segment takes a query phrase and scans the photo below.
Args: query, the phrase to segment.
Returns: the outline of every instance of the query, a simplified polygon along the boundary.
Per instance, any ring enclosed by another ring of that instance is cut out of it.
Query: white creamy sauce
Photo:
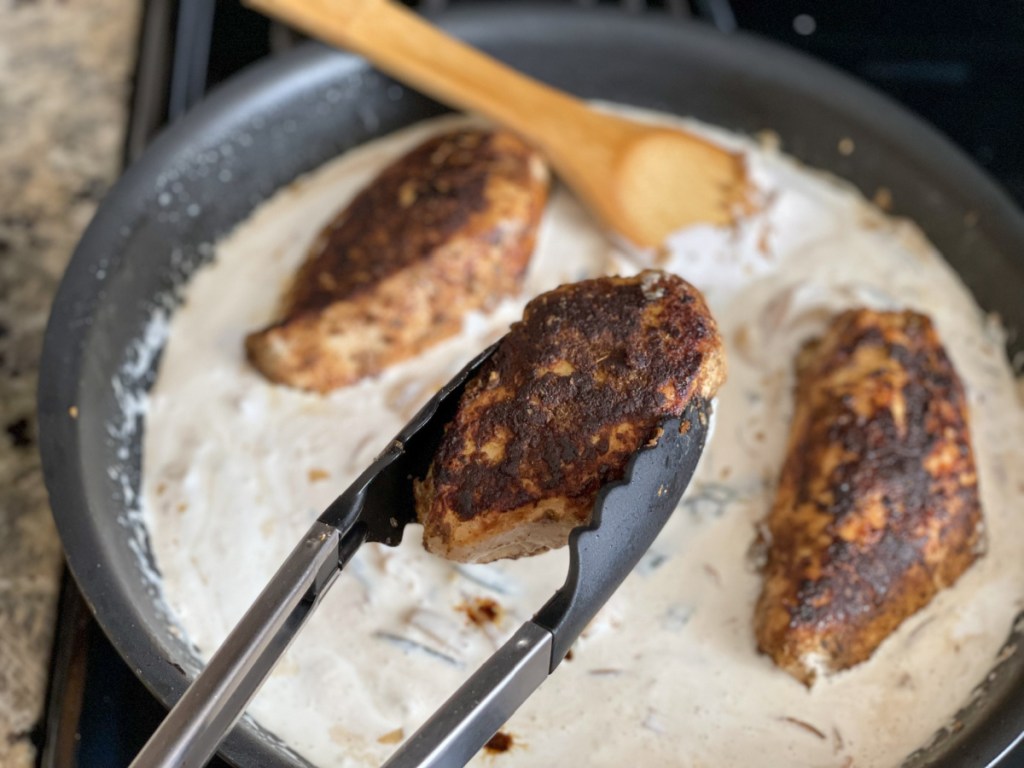
[[[734,230],[696,228],[674,236],[662,267],[686,277],[706,293],[727,344],[730,376],[717,401],[715,432],[682,505],[638,568],[575,645],[574,653],[503,729],[515,739],[509,752],[475,759],[480,766],[587,765],[698,766],[785,765],[800,768],[894,766],[947,722],[986,675],[1024,602],[1024,447],[1024,410],[996,322],[986,319],[958,279],[913,224],[885,217],[847,186],[743,139],[697,125],[697,129],[745,150],[762,205]],[[166,595],[189,639],[209,656],[314,519],[445,380],[517,318],[526,299],[561,283],[606,273],[632,274],[644,265],[614,248],[564,188],[554,189],[522,298],[468,319],[464,333],[374,378],[323,397],[269,384],[246,364],[242,337],[269,321],[284,288],[321,226],[388,162],[430,134],[454,124],[450,117],[413,127],[339,158],[282,190],[217,247],[216,262],[195,275],[172,326],[148,412],[145,444],[144,509]],[[967,389],[989,549],[956,585],[902,625],[868,662],[807,689],[756,652],[751,620],[761,581],[748,556],[757,525],[771,503],[791,416],[794,353],[836,310],[857,305],[915,308],[932,316]],[[253,717],[319,766],[375,766],[394,750],[398,731],[407,736],[562,583],[568,562],[565,550],[526,560],[465,567],[425,554],[414,526],[398,549],[369,545],[361,550],[249,708]],[[473,625],[459,606],[482,596],[496,599],[506,614],[496,628]]]

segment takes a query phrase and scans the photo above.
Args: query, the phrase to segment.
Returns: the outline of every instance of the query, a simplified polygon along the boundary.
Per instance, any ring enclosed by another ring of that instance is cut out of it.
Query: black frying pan
[[[168,613],[147,573],[152,566],[145,532],[131,514],[139,485],[143,421],[116,392],[143,393],[153,381],[157,361],[140,353],[137,343],[156,308],[172,311],[189,276],[212,255],[209,244],[229,231],[278,188],[350,147],[445,110],[375,73],[354,57],[311,45],[245,71],[160,137],[112,190],[81,241],[61,285],[46,334],[39,398],[41,445],[47,486],[70,567],[97,618],[128,663],[166,705],[178,698],[199,662],[189,648],[168,629]],[[581,96],[616,101],[686,115],[747,133],[769,128],[781,136],[785,150],[807,163],[849,179],[870,197],[880,186],[891,190],[896,213],[913,218],[940,249],[986,309],[998,312],[1010,328],[1024,330],[1024,217],[980,170],[951,144],[885,98],[814,61],[745,36],[722,37],[702,26],[567,8],[502,5],[450,12],[441,22],[448,30],[532,75]],[[961,713],[962,726],[910,761],[911,766],[990,766],[1020,739],[1024,724],[1024,654],[1015,653],[995,670],[977,703]],[[241,766],[300,766],[304,762],[251,722],[243,721],[223,745],[223,755]],[[849,137],[857,148],[849,157],[837,152],[838,141]],[[1010,352],[1024,347],[1018,338]]]

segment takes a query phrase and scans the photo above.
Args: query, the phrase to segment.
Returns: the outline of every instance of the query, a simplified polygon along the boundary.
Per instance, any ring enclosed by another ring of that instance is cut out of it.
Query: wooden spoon
[[[653,126],[599,112],[577,99],[523,75],[445,33],[391,0],[246,0],[249,5],[316,38],[363,55],[384,72],[448,105],[480,114],[520,134],[546,154],[558,174],[580,198],[608,227],[640,246],[657,247],[672,232],[694,223],[730,224],[747,190],[745,168],[741,157],[683,131]]]

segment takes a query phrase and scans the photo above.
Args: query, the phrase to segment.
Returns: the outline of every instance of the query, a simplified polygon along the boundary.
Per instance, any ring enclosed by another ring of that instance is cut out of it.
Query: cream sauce
[[[998,324],[981,313],[966,289],[913,224],[885,217],[845,184],[802,167],[771,148],[692,123],[687,124],[745,151],[762,205],[733,230],[694,228],[672,237],[663,265],[703,289],[726,338],[731,372],[717,402],[716,430],[685,500],[647,556],[578,642],[572,655],[504,728],[515,740],[507,753],[476,758],[477,765],[587,765],[780,766],[895,766],[951,717],[987,673],[1024,601],[1024,514],[1024,413]],[[468,320],[463,334],[372,379],[323,397],[271,385],[246,365],[242,350],[243,335],[267,321],[284,287],[321,225],[388,161],[453,120],[448,118],[413,127],[344,155],[282,190],[217,246],[215,263],[196,274],[175,316],[147,413],[143,506],[166,596],[189,639],[206,655],[214,650],[317,514],[356,476],[423,401],[473,354],[502,333],[531,295],[588,275],[637,272],[644,260],[615,249],[564,188],[554,190],[522,297]],[[988,553],[954,586],[901,626],[867,663],[806,689],[756,652],[751,616],[761,580],[748,557],[757,524],[770,504],[791,416],[794,352],[836,309],[862,305],[915,308],[931,314],[967,387],[988,535]],[[568,559],[564,550],[527,560],[465,567],[426,555],[414,526],[398,549],[364,546],[249,708],[253,717],[319,766],[375,766],[394,750],[399,734],[409,735],[563,581]],[[480,628],[459,607],[477,598],[494,598],[506,613],[499,625]]]

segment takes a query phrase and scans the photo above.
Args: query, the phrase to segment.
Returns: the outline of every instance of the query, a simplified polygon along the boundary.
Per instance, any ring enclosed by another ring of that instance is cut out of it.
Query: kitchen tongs
[[[411,478],[424,476],[468,379],[495,350],[493,346],[473,360],[430,400],[358,479],[321,515],[132,763],[134,767],[189,768],[204,765],[350,558],[366,540],[396,546],[406,525],[416,521]],[[681,418],[665,420],[656,443],[640,450],[627,467],[624,480],[604,486],[598,496],[589,525],[575,529],[569,538],[570,564],[566,582],[531,620],[525,623],[385,764],[390,768],[465,765],[558,665],[584,628],[632,570],[667,521],[692,477],[705,442],[710,404],[695,398]]]

